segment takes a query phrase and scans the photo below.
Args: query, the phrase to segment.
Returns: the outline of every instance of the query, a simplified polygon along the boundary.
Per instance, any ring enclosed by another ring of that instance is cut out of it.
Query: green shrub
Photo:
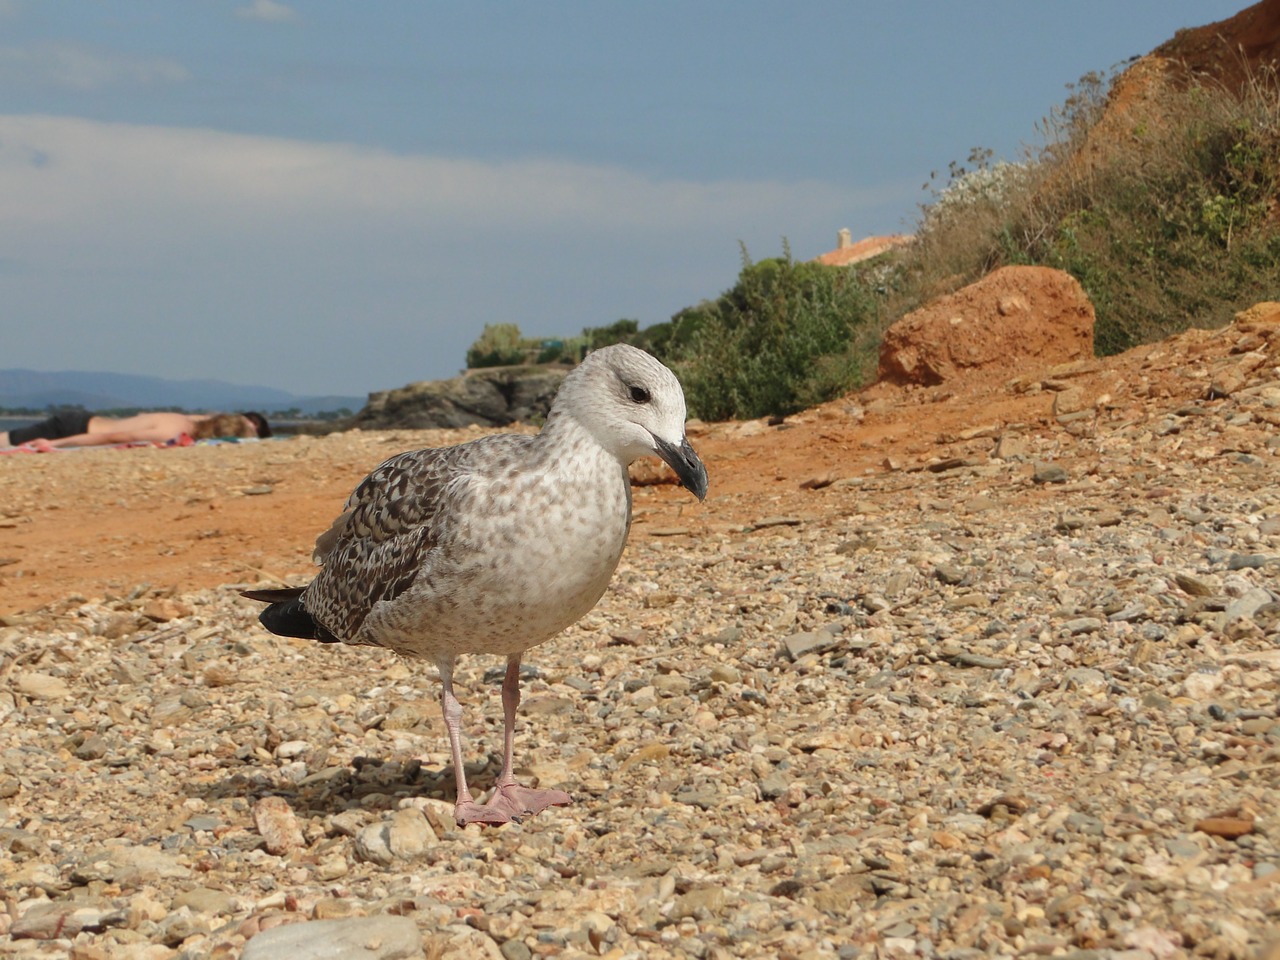
[[[588,350],[593,350],[618,343],[632,343],[639,330],[639,321],[632,319],[621,319],[608,326],[591,328],[584,328],[583,335]]]
[[[554,363],[561,360],[565,357],[566,347],[562,341],[551,341],[542,345],[537,355],[535,363],[540,364],[545,364]]]
[[[707,419],[749,418],[787,414],[830,398],[849,388],[848,373],[840,359],[859,328],[876,310],[873,294],[856,271],[794,261],[784,244],[784,256],[752,263],[743,249],[744,265],[736,285],[713,303],[702,304],[678,316],[695,329],[679,367],[692,414]]]
[[[486,324],[481,334],[468,350],[466,356],[467,367],[471,369],[519,364],[525,360],[525,354],[521,332],[518,325],[510,323]]]

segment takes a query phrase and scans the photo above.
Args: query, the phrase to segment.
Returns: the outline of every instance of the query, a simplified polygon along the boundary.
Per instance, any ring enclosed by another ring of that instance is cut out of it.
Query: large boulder
[[[397,389],[370,394],[367,405],[355,417],[350,426],[366,429],[414,429],[455,428],[473,425],[501,427],[517,422],[531,422],[545,417],[557,390],[567,372],[566,368],[517,366],[480,369],[449,380],[416,382]]]
[[[898,384],[936,385],[952,380],[988,374],[1007,375],[1026,368],[1041,368],[1093,356],[1094,310],[1079,283],[1068,274],[1048,267],[1005,267],[950,295],[942,297],[901,318],[886,331],[880,354],[879,373],[881,380]]]

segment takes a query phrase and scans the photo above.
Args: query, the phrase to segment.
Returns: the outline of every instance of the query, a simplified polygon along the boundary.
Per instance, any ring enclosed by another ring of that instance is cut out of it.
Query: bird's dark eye
[[[648,403],[651,398],[650,392],[642,386],[632,386],[630,389],[630,396],[633,401],[641,404]]]

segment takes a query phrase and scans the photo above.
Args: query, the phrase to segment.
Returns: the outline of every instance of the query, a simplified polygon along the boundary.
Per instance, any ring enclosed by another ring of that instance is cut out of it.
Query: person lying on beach
[[[230,414],[222,413],[195,415],[172,412],[149,412],[123,418],[113,418],[97,415],[81,410],[66,410],[35,424],[0,433],[0,447],[33,445],[37,450],[144,442],[165,443],[185,435],[197,440],[220,437],[268,438],[273,434],[264,415],[254,411]]]

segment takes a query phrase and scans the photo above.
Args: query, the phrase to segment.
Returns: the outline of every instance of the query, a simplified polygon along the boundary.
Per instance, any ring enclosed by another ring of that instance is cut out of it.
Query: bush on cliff
[[[693,332],[684,346],[667,340],[667,358],[679,367],[692,414],[707,419],[748,418],[792,412],[833,397],[849,387],[850,371],[842,359],[858,328],[877,311],[874,296],[859,272],[794,261],[784,244],[784,256],[753,263],[743,248],[743,268],[735,285],[716,300],[682,312],[679,322]]]

